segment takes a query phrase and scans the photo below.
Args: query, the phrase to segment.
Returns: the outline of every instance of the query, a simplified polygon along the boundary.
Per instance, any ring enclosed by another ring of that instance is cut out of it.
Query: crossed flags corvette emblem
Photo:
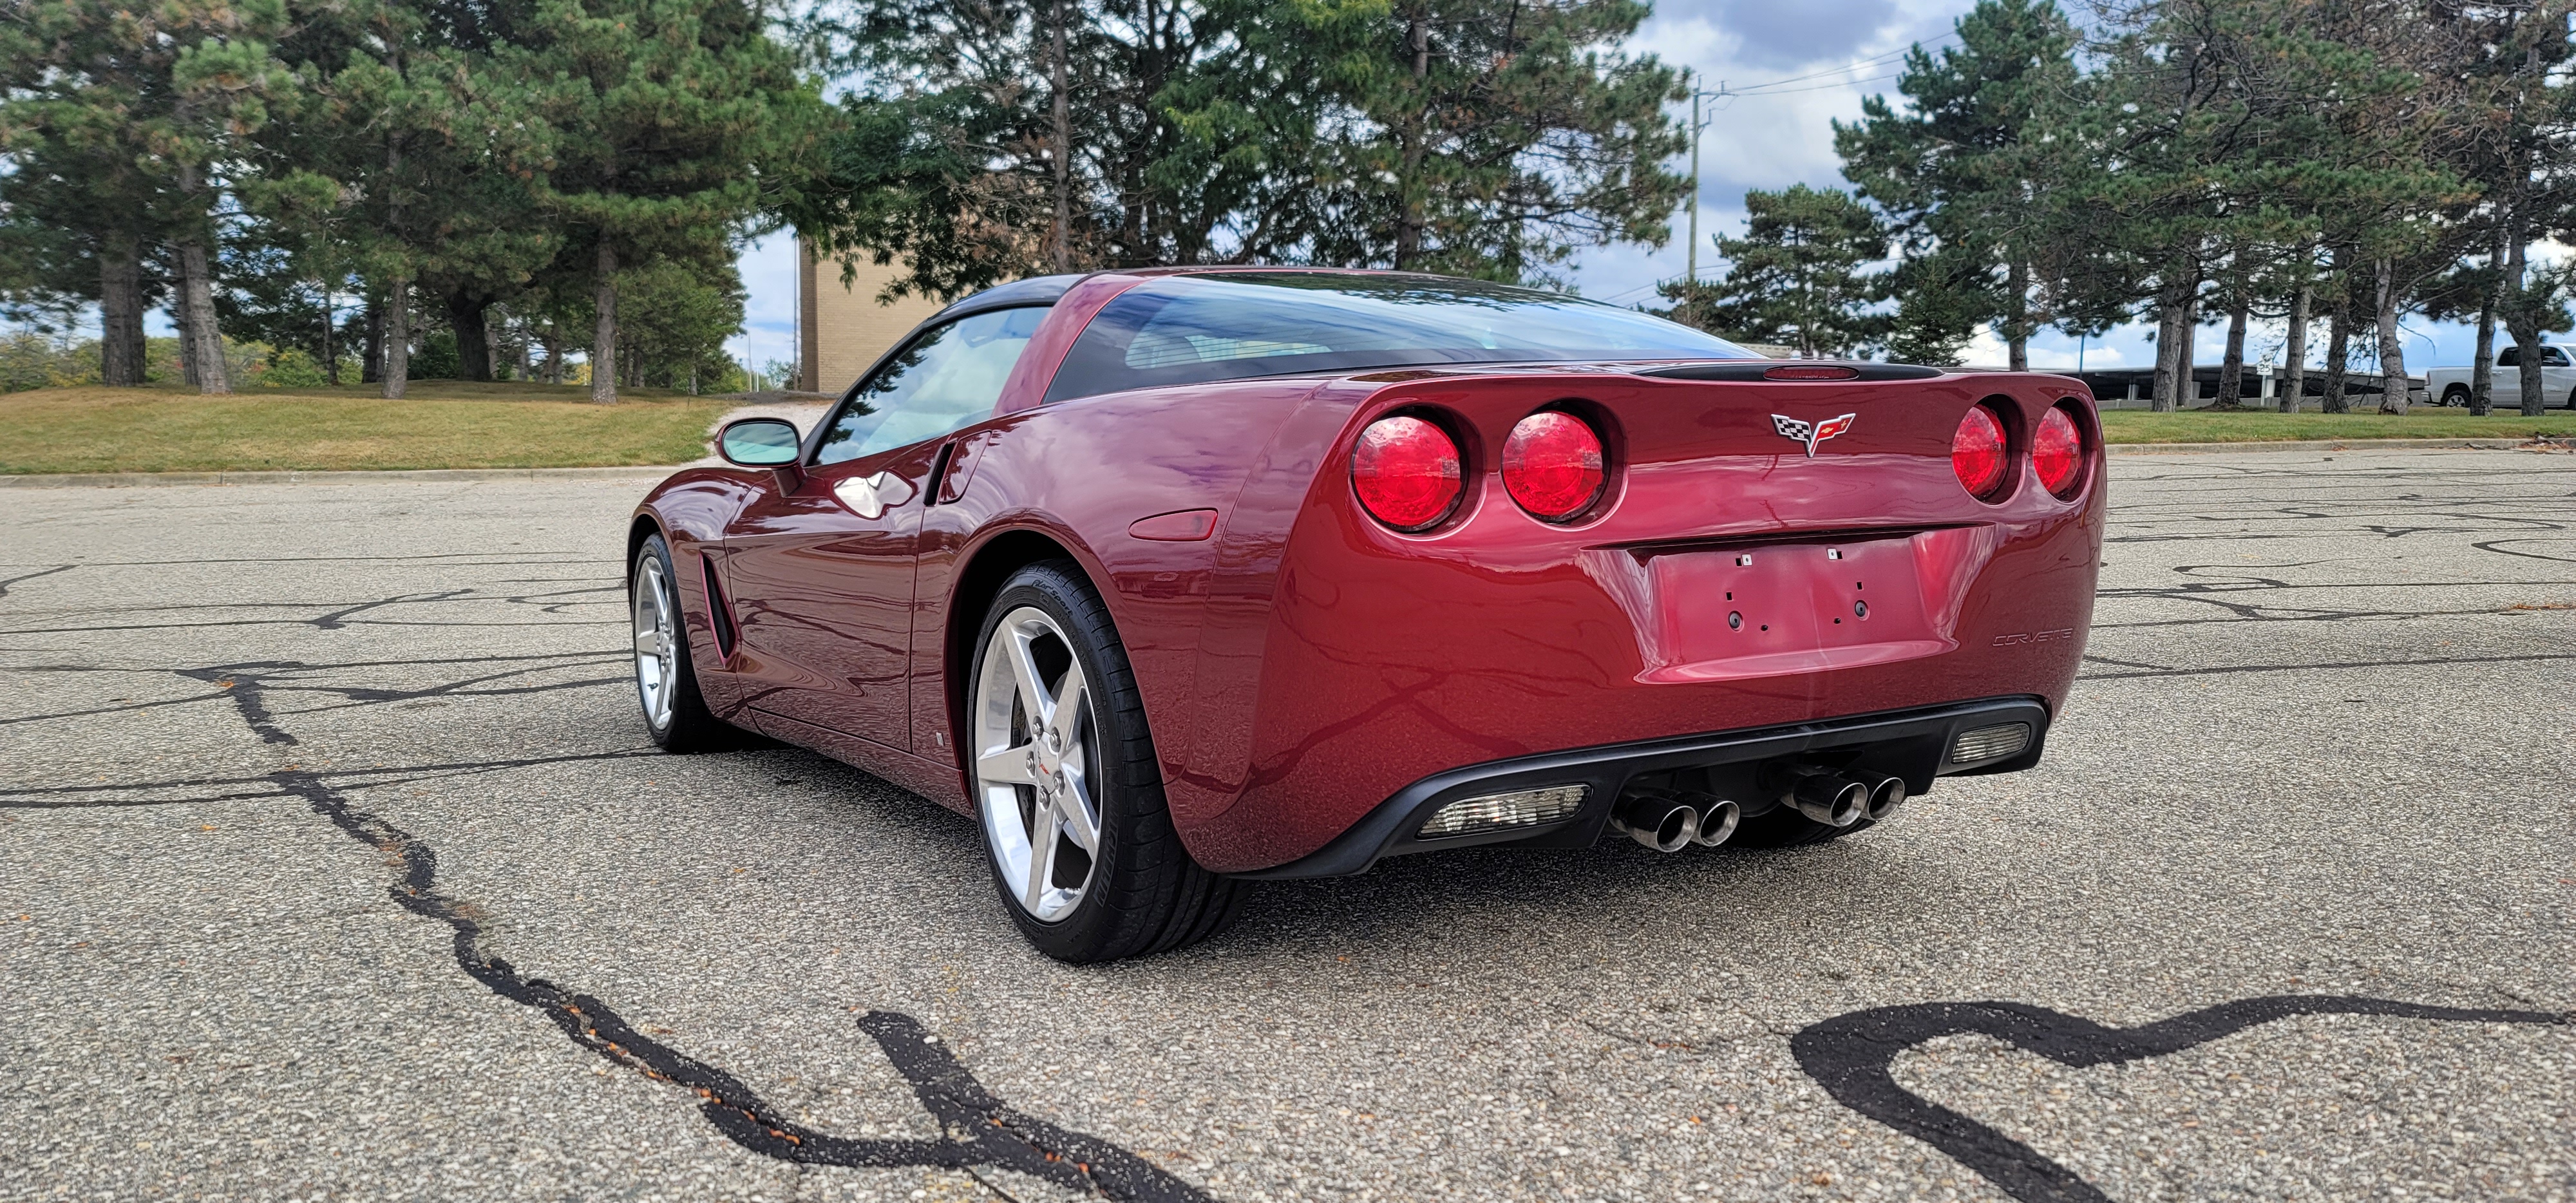
[[[1856,414],[1848,413],[1829,419],[1810,423],[1775,414],[1771,415],[1777,434],[1801,442],[1805,447],[1807,457],[1814,458],[1818,444],[1848,431],[1856,420]]]

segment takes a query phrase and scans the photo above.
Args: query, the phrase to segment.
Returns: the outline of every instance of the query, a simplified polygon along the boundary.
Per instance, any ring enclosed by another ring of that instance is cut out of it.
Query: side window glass
[[[1012,370],[1048,310],[1043,306],[1006,309],[971,315],[926,331],[859,385],[823,436],[815,457],[816,464],[836,463],[938,437],[990,416]]]
[[[2500,351],[2494,364],[2499,367],[2517,367],[2519,363],[2519,347],[2507,347]]]
[[[2543,360],[2544,366],[2569,366],[2570,360],[2567,352],[2562,348],[2555,346],[2546,346],[2543,351]]]

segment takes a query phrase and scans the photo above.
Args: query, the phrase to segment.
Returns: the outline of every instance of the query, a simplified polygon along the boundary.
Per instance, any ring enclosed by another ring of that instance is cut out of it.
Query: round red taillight
[[[1463,492],[1463,475],[1459,448],[1439,426],[1417,417],[1398,416],[1381,419],[1364,430],[1351,457],[1355,491],[1366,509],[1380,521],[1403,531],[1421,530],[1438,522],[1454,509]]]
[[[2062,499],[2071,497],[2079,484],[2083,460],[2083,441],[2075,420],[2064,406],[2051,409],[2041,421],[2032,437],[2031,449],[2032,466],[2041,484],[2052,494]]]
[[[1501,456],[1501,475],[1507,491],[1525,510],[1548,521],[1561,521],[1584,511],[1599,496],[1605,477],[1603,444],[1598,434],[1579,417],[1559,411],[1546,411],[1525,416],[1511,431]]]
[[[2007,446],[2003,425],[1993,411],[1983,404],[1971,408],[1960,422],[1954,435],[1952,461],[1956,477],[1968,492],[1982,499],[1992,499],[2001,489],[2006,480]]]

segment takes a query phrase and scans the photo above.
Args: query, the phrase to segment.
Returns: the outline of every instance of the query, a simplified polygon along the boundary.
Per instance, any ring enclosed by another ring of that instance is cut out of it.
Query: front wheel
[[[968,724],[975,807],[996,889],[1013,920],[1031,944],[1060,961],[1084,963],[1166,951],[1220,932],[1235,916],[1243,885],[1200,868],[1181,845],[1165,804],[1157,761],[1133,674],[1106,609],[1074,564],[1049,561],[1023,568],[1005,583],[986,617],[972,674]]]
[[[713,715],[704,702],[694,668],[684,614],[680,606],[672,557],[664,537],[657,532],[645,538],[630,569],[629,583],[633,641],[633,663],[640,707],[651,739],[668,752],[681,753],[721,750],[741,745],[744,733]]]

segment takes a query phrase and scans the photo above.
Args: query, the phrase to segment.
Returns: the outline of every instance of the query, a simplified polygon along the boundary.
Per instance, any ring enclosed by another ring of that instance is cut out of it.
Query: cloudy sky
[[[1936,46],[1949,39],[1954,20],[1973,0],[1661,0],[1634,45],[1696,72],[1705,86],[1740,93],[1717,102],[1701,145],[1700,268],[1703,277],[1723,272],[1709,239],[1742,230],[1746,189],[1778,189],[1802,181],[1814,186],[1845,186],[1832,145],[1831,120],[1857,118],[1864,95],[1891,91],[1904,49],[1917,42]],[[736,353],[755,365],[791,357],[794,320],[793,254],[786,236],[755,245],[743,256],[742,269],[752,297],[748,332],[735,342]],[[1685,274],[1687,213],[1675,213],[1672,238],[1661,249],[1614,245],[1579,255],[1572,278],[1583,295],[1625,305],[1656,303],[1654,284]],[[2154,357],[2144,329],[2130,328],[2084,343],[2048,332],[2033,339],[2033,366],[2050,368],[2103,367],[2149,365]],[[2419,374],[2426,362],[2466,363],[2472,345],[2468,330],[2418,321],[2408,324],[2408,366]],[[2001,364],[2005,356],[2000,341],[1986,335],[1968,351],[1971,362]],[[2196,342],[2199,360],[2215,362],[2223,340],[2223,325],[2212,325]],[[2248,354],[2277,353],[2281,332],[2257,323]]]

